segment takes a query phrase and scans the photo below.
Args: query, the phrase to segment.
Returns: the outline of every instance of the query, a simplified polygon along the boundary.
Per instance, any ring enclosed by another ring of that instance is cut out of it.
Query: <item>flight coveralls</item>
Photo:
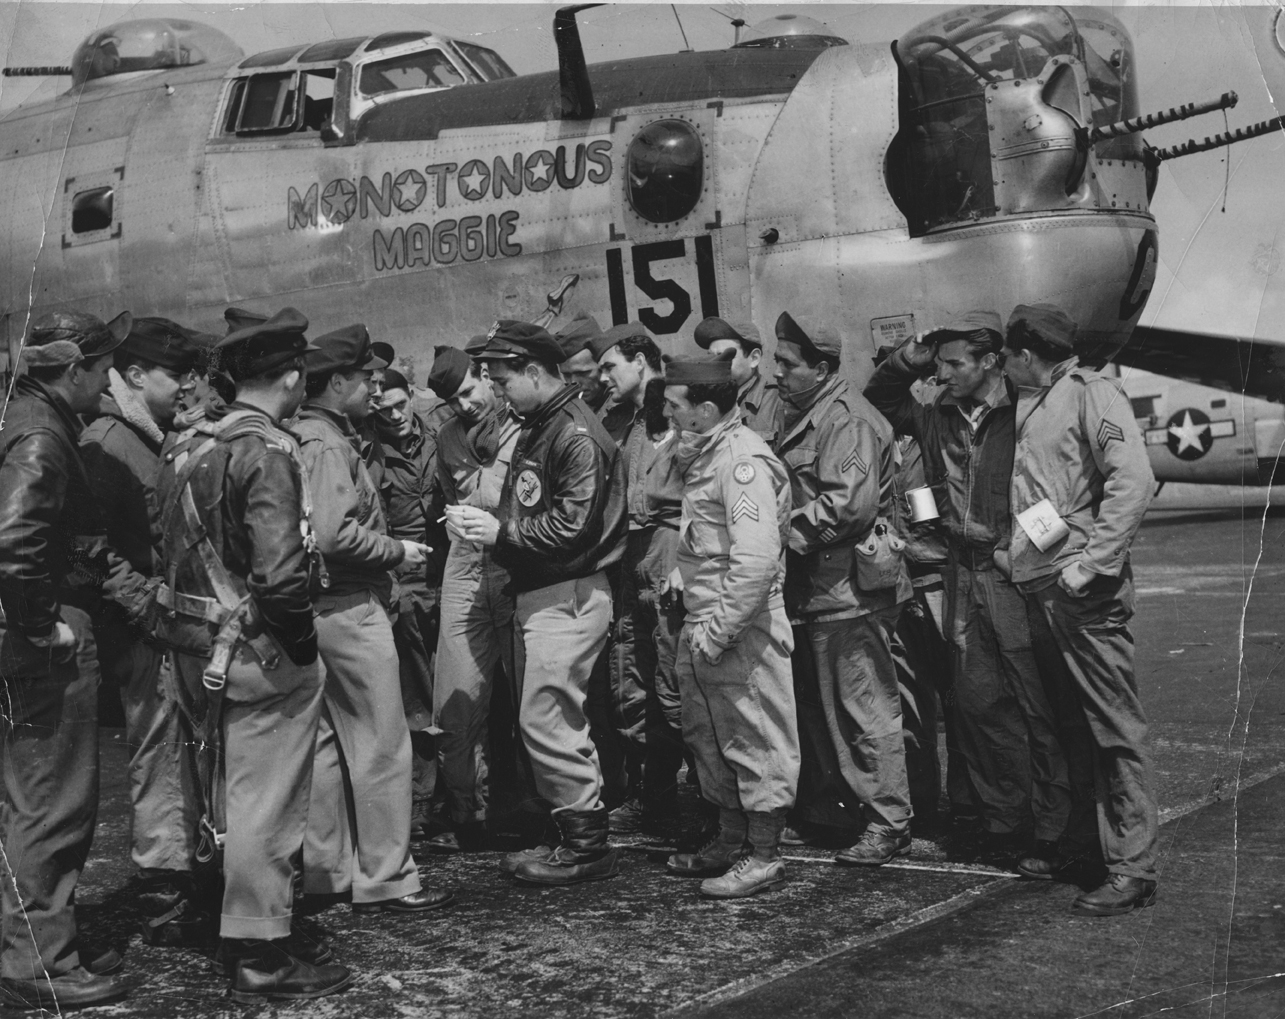
[[[770,445],[777,440],[783,419],[783,406],[775,380],[757,370],[755,375],[742,386],[738,394],[738,405],[743,422]]]
[[[923,452],[926,478],[936,499],[947,539],[947,627],[956,652],[954,687],[958,744],[985,828],[996,834],[1024,833],[1034,828],[1034,838],[1055,841],[1066,831],[1075,798],[1059,731],[1062,726],[1040,671],[1023,594],[994,567],[993,551],[1006,548],[1013,524],[1007,494],[1013,469],[1016,399],[1008,382],[993,391],[973,417],[943,389],[923,403],[910,392],[920,374],[895,351],[876,371],[864,393],[898,431],[916,438]]]
[[[437,431],[453,413],[445,403],[431,413],[431,424],[416,414],[412,417],[412,433],[404,439],[380,430],[383,461],[381,497],[390,537],[424,543],[435,549],[424,566],[412,569],[400,564],[395,570],[396,605],[391,619],[397,652],[403,704],[412,742],[414,813],[426,819],[436,785],[437,767],[433,713],[434,653],[438,640],[438,606],[447,539],[445,529],[435,522],[440,513],[433,512],[432,495],[437,463]]]
[[[195,726],[220,726],[226,826],[223,859],[224,889],[220,934],[227,939],[280,939],[289,936],[293,911],[295,867],[304,843],[323,689],[310,594],[311,558],[305,544],[306,518],[301,456],[294,438],[260,409],[235,402],[167,442],[155,488],[163,525],[161,564],[166,583],[157,597],[165,609],[160,615],[157,632],[175,651],[176,686],[185,711]],[[223,605],[198,545],[207,540],[211,557],[222,564],[236,595],[249,595],[251,610],[232,653],[220,702],[208,693],[202,677],[215,652],[214,625],[193,607]],[[184,489],[191,490],[195,529],[182,504]],[[206,810],[217,819],[220,803],[209,803]]]
[[[488,729],[496,668],[502,666],[516,704],[521,659],[515,662],[513,603],[507,571],[496,562],[493,550],[467,542],[451,541],[443,575],[433,710],[437,725],[440,772],[451,820],[457,824],[483,821],[491,808],[492,747]],[[495,513],[520,429],[506,405],[500,405],[473,426],[458,417],[446,423],[439,434],[434,513],[448,505],[468,504]]]
[[[1129,623],[1136,602],[1128,551],[1152,497],[1155,482],[1140,432],[1118,381],[1082,367],[1074,356],[1055,367],[1051,387],[1021,389],[1017,409],[1017,450],[1010,494],[1014,516],[1047,498],[1070,530],[1067,536],[1042,553],[1019,524],[1014,524],[1011,549],[1012,579],[1037,602],[1061,653],[1064,669],[1054,682],[1065,695],[1076,692],[1089,728],[1067,736],[1067,754],[1074,772],[1091,762],[1097,806],[1097,832],[1104,861],[1109,872],[1150,880],[1156,878],[1158,821],[1146,717],[1138,696]],[[1095,576],[1079,597],[1070,596],[1057,582],[1063,567],[1075,562]]]
[[[801,407],[787,399],[783,432],[776,451],[789,470],[792,498],[785,600],[791,616],[802,620],[809,645],[799,656],[799,725],[805,759],[814,755],[821,775],[838,773],[851,796],[839,789],[841,800],[856,799],[867,819],[867,830],[895,838],[907,834],[911,813],[898,682],[890,641],[901,606],[913,593],[903,564],[893,585],[874,592],[861,591],[854,581],[856,545],[868,537],[878,521],[892,525],[895,468],[892,430],[872,406],[841,378],[832,377]],[[807,789],[809,798],[821,790]]]
[[[126,720],[132,809],[132,860],[140,870],[178,872],[185,875],[194,868],[198,822],[194,734],[179,708],[174,684],[172,656],[142,629],[129,624],[120,608],[108,603],[94,625],[101,671],[119,685]],[[146,410],[112,370],[112,396],[104,396],[98,417],[88,424],[80,437],[81,455],[112,546],[141,577],[157,576],[152,535],[156,522],[155,486],[165,436]]]
[[[98,804],[98,745],[97,700],[100,672],[90,617],[97,610],[100,585],[117,583],[114,596],[132,622],[140,618],[146,596],[144,580],[107,548],[95,497],[79,454],[80,421],[61,397],[27,375],[19,376],[0,431],[0,690],[5,702],[0,722],[5,794],[0,816],[8,872],[0,890],[0,977],[28,982],[69,973],[87,960],[79,958],[74,903],[75,886],[91,850]],[[60,620],[70,627],[78,640],[75,648],[53,649],[47,644]]]
[[[508,571],[515,594],[515,619],[525,647],[519,718],[538,793],[552,805],[554,815],[587,813],[601,808],[602,776],[596,749],[589,736],[585,705],[589,675],[606,642],[613,602],[605,570],[622,559],[626,526],[623,465],[617,447],[579,395],[579,386],[567,385],[524,422],[501,495],[498,517],[501,526],[493,557]]]
[[[378,494],[361,457],[357,434],[346,417],[306,403],[295,422],[312,499],[314,533],[328,573],[328,585],[315,602],[318,644],[324,672],[325,696],[318,740],[305,853],[305,890],[313,894],[351,891],[354,904],[404,897],[421,889],[420,879],[409,849],[412,785],[411,745],[400,692],[399,664],[388,611],[392,580],[389,572],[405,559],[403,543],[388,536]]]
[[[686,614],[678,651],[677,674],[681,692],[684,740],[694,756],[703,796],[721,808],[752,812],[783,812],[795,802],[800,766],[800,752],[790,660],[793,638],[782,595],[783,555],[790,529],[791,495],[786,469],[757,434],[742,422],[735,408],[706,435],[684,436],[674,456],[685,482],[677,559]],[[723,652],[715,664],[693,649],[691,642],[699,628]]]

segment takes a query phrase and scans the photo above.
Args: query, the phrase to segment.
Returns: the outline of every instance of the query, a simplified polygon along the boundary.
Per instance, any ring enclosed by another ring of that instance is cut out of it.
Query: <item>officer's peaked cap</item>
[[[396,360],[396,353],[394,348],[391,344],[384,341],[372,341],[370,348],[376,358],[384,361],[387,365],[391,366]]]
[[[206,348],[196,339],[200,335],[171,320],[160,317],[142,317],[134,319],[132,327],[121,348],[125,354],[170,370],[181,372],[190,371],[203,362]]]
[[[796,344],[806,353],[811,353],[818,357],[833,359],[839,358],[841,353],[841,341],[837,330],[832,326],[804,316],[797,318],[787,312],[782,312],[775,323],[775,334],[779,341]]]
[[[224,313],[224,318],[227,324],[227,335],[252,325],[265,323],[269,316],[237,307],[228,307]]]
[[[760,349],[763,345],[758,329],[751,323],[745,322],[730,323],[718,317],[707,317],[694,330],[694,341],[703,349],[708,350],[713,342],[720,339],[730,339],[745,342]]]
[[[241,380],[265,373],[299,356],[317,350],[305,337],[309,320],[295,308],[287,307],[262,322],[250,323],[228,334],[215,345],[220,363],[234,379]]]
[[[23,358],[28,367],[69,365],[96,358],[113,351],[124,341],[133,324],[132,314],[125,311],[107,323],[92,314],[68,309],[45,313],[33,323],[30,337],[24,347]]]
[[[314,338],[313,343],[316,349],[307,356],[306,364],[308,376],[313,376],[358,369],[381,369],[389,367],[389,362],[376,354],[365,325],[358,323],[335,330]]]
[[[480,353],[474,356],[487,361],[499,361],[517,358],[529,358],[551,366],[556,366],[564,360],[562,349],[552,335],[542,327],[534,324],[515,320],[498,320],[487,334],[487,343]]]

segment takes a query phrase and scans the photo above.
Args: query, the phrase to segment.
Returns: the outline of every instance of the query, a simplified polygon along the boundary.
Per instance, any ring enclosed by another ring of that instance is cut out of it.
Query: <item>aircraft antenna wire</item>
[[[670,4],[682,36],[684,43],[684,47],[685,51],[692,51],[688,40],[677,9],[676,4]]]
[[[1225,175],[1223,201],[1221,211],[1224,215],[1226,212],[1226,204],[1229,186],[1230,166],[1230,157],[1231,135],[1226,108],[1223,111],[1225,132],[1224,133],[1227,138],[1226,149],[1224,156]]]

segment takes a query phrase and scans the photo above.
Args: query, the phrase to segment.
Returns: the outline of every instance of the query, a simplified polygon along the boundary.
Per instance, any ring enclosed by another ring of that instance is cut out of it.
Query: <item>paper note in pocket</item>
[[[1049,499],[1046,498],[1017,515],[1017,521],[1035,546],[1042,552],[1047,551],[1069,534],[1069,528],[1054,508]]]

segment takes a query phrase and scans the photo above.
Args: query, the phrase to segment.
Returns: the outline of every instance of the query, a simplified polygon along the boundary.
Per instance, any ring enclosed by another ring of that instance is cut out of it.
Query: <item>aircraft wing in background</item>
[[[1133,331],[1131,339],[1110,359],[1117,364],[1279,403],[1285,403],[1285,342],[1260,339],[1256,340],[1183,331],[1165,328],[1137,326]]]

